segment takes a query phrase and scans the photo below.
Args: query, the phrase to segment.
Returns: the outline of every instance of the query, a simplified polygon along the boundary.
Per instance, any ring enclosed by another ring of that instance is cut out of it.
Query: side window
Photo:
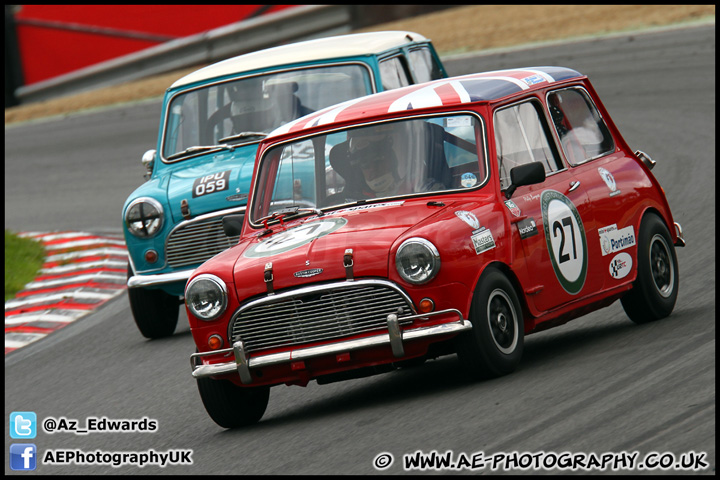
[[[542,162],[547,175],[562,168],[560,163],[549,139],[549,133],[544,120],[540,113],[540,108],[538,103],[534,101],[529,101],[496,111],[494,118],[494,126],[497,157],[499,169],[501,188],[505,190],[510,184],[510,171],[513,167],[532,162]]]
[[[605,123],[594,105],[590,100],[585,91],[575,88],[549,93],[548,98],[548,104],[554,125],[566,156],[570,164],[575,165],[580,164],[594,158],[610,153],[614,150],[614,142]]]
[[[382,85],[384,90],[389,90],[409,85],[412,83],[409,77],[406,69],[400,56],[395,56],[380,62],[380,72]]]
[[[296,206],[302,207],[316,207],[315,190],[315,173],[314,148],[311,140],[291,144],[283,149],[279,162],[271,199],[269,213],[285,208]]]
[[[409,51],[408,58],[415,76],[418,83],[421,83],[441,78],[440,68],[434,59],[429,48],[420,48]]]

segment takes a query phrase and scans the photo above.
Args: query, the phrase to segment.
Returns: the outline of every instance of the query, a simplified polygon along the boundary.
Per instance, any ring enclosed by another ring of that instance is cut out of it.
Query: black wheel
[[[227,380],[215,380],[211,378],[198,378],[197,383],[199,392],[204,405],[210,417],[220,426],[226,428],[236,428],[255,424],[261,419],[268,405],[270,387],[240,387]]]
[[[524,326],[520,304],[514,288],[506,276],[496,269],[490,268],[482,276],[474,295],[470,312],[470,320],[473,325],[473,330],[458,338],[458,356],[465,367],[473,376],[481,378],[492,378],[508,374],[515,370],[521,359],[524,345]]]
[[[128,297],[135,322],[142,335],[147,338],[154,339],[170,336],[174,333],[179,315],[179,298],[158,289],[128,288]],[[132,267],[128,264],[128,278],[133,275]]]
[[[622,305],[626,313],[633,322],[641,324],[667,317],[673,310],[678,295],[679,279],[676,253],[668,229],[662,220],[656,214],[648,214],[642,220],[638,237],[637,256],[637,278],[633,287],[621,300]]]

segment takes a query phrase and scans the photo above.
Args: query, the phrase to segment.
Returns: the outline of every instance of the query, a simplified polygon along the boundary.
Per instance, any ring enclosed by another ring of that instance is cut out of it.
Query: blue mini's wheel
[[[142,335],[151,339],[167,337],[174,333],[179,316],[179,308],[180,302],[179,298],[158,289],[128,288],[128,296],[134,320]],[[128,278],[133,275],[132,268],[128,265]]]

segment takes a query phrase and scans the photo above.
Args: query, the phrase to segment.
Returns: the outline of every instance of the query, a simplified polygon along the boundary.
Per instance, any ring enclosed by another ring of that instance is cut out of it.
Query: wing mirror
[[[152,173],[156,156],[156,149],[152,149],[145,152],[142,157],[141,162],[145,167],[147,171],[144,175],[144,179],[148,179]]]
[[[510,172],[511,185],[507,189],[505,194],[507,199],[510,199],[516,188],[520,186],[540,183],[545,180],[545,171],[543,165],[538,162],[530,162],[532,163],[525,164],[512,168]]]
[[[231,237],[240,236],[244,220],[244,214],[233,214],[224,216],[222,220],[223,230],[226,236]]]

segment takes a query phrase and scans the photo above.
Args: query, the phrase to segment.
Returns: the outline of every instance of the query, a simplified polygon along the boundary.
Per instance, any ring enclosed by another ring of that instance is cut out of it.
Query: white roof
[[[423,36],[414,32],[404,31],[386,31],[354,34],[322,38],[274,47],[230,58],[200,69],[181,78],[174,83],[171,88],[189,84],[197,81],[209,79],[235,73],[271,67],[277,65],[305,62],[349,56],[381,53],[389,49],[404,45],[412,41],[423,41],[428,40]]]

